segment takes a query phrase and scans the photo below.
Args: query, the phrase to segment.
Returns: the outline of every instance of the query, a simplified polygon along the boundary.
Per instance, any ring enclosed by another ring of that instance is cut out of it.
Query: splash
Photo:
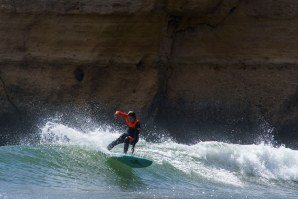
[[[270,145],[262,143],[257,145],[247,145],[231,144],[220,142],[203,142],[193,145],[186,145],[177,143],[169,140],[161,143],[151,143],[141,139],[137,146],[136,154],[142,156],[146,156],[154,161],[155,166],[164,166],[168,165],[177,170],[192,178],[204,179],[212,182],[232,185],[237,186],[245,186],[247,179],[252,178],[261,179],[258,181],[271,180],[275,180],[298,181],[298,151],[293,150],[283,147],[276,148]],[[121,133],[112,129],[111,127],[99,128],[91,132],[85,133],[58,123],[49,122],[42,128],[41,139],[42,143],[58,144],[79,146],[88,149],[96,150],[107,153],[106,146],[112,141],[118,137]],[[116,146],[115,151],[122,152],[122,146]]]
[[[104,151],[106,150],[106,146],[112,141],[117,138],[121,134],[117,131],[112,131],[111,127],[107,126],[85,133],[73,128],[64,125],[59,123],[51,122],[47,122],[45,126],[41,130],[41,144],[55,144],[74,145],[86,148]]]

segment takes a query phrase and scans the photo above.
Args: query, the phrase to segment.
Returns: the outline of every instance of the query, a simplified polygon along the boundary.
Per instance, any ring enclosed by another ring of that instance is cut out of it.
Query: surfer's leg
[[[127,134],[125,133],[123,134],[117,139],[108,145],[107,149],[110,150],[114,147],[119,144],[124,143],[125,139],[127,136]]]
[[[129,142],[130,144],[129,140],[128,136],[127,136],[124,141],[124,153],[127,153],[129,146]]]

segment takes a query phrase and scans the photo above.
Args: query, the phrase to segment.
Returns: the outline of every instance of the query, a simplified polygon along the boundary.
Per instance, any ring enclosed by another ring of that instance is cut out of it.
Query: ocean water
[[[123,145],[116,146],[111,153],[105,147],[121,133],[110,129],[98,129],[91,132],[85,133],[58,123],[49,122],[42,128],[40,144],[32,145],[26,144],[15,146],[6,146],[0,147],[0,198],[26,198],[30,199],[39,198],[154,198],[283,198],[298,198],[298,151],[293,150],[283,147],[276,148],[270,145],[263,144],[253,145],[242,145],[219,142],[201,142],[194,145],[184,145],[168,140],[161,143],[152,143],[141,140],[137,145],[135,154],[153,160],[153,164],[149,167],[141,169],[134,169],[109,161],[109,157],[115,152],[121,152]]]

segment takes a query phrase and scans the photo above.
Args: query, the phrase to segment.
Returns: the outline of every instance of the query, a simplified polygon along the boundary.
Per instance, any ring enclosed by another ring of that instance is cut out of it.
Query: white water
[[[298,151],[293,150],[283,147],[275,148],[270,145],[261,144],[255,145],[245,145],[231,144],[220,142],[203,142],[193,145],[189,145],[181,144],[170,141],[159,143],[149,143],[141,139],[136,148],[136,155],[149,157],[153,160],[155,165],[168,165],[188,175],[192,178],[204,179],[216,183],[231,185],[237,187],[245,187],[248,179],[253,177],[258,179],[258,183],[265,183],[272,180],[298,181]],[[77,130],[58,123],[48,122],[42,130],[42,143],[63,144],[67,144],[74,145],[93,150],[101,151],[105,153],[109,153],[106,148],[108,144],[119,136],[120,132],[114,131],[110,128],[102,128],[88,133],[84,133]],[[122,145],[115,147],[115,151],[122,151]]]

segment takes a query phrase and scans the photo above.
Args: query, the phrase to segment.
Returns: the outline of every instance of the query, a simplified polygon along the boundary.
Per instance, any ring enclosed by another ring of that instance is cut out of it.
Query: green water
[[[84,133],[60,124],[48,123],[42,130],[42,141],[39,145],[0,146],[0,198],[131,198],[272,198],[298,198],[298,152],[284,147],[276,148],[265,144],[253,145],[240,145],[217,142],[203,142],[190,146],[169,141],[161,143],[151,143],[141,140],[136,149],[136,155],[153,160],[153,164],[149,167],[141,169],[133,169],[117,163],[109,161],[111,153],[105,149],[108,143],[119,136],[119,133],[100,129],[94,132]],[[117,146],[113,152],[118,153],[122,151],[122,146]]]

